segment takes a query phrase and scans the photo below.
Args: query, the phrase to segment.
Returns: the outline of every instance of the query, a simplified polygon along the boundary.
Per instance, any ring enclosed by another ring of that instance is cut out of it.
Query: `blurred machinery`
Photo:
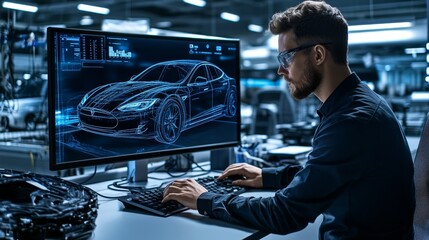
[[[0,167],[18,170],[53,174],[49,171],[48,162],[49,162],[47,145],[48,141],[47,126],[47,80],[46,69],[43,69],[44,63],[43,49],[44,41],[39,39],[43,32],[36,29],[32,29],[20,26],[17,30],[14,20],[15,18],[15,12],[12,16],[8,15],[9,19],[5,22],[1,23],[0,30],[1,63],[0,68],[1,73],[0,78]]]

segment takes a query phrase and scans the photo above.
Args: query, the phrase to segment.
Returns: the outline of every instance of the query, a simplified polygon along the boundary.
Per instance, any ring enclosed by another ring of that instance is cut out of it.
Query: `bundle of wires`
[[[82,185],[67,181],[57,177],[32,173],[4,169],[0,169],[0,239],[86,239],[92,236],[92,233],[95,228],[95,222],[97,215],[98,204],[96,192]]]

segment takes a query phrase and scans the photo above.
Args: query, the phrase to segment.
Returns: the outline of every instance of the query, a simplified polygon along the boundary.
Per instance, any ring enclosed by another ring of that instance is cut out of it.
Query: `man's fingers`
[[[245,165],[244,163],[235,163],[230,165],[223,171],[228,171],[232,169],[236,169]]]
[[[245,168],[241,165],[243,164],[239,164],[232,166],[232,165],[227,168],[218,178],[220,180],[221,180],[227,177],[235,175],[244,175],[245,170],[244,172],[243,169]]]
[[[176,202],[179,197],[181,195],[177,193],[168,193],[167,196],[166,194],[162,200],[162,203],[173,200],[176,200]]]

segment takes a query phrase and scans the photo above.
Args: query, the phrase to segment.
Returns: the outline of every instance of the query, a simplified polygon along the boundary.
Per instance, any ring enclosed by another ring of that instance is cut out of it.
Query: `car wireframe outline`
[[[129,81],[110,83],[96,88],[85,94],[77,108],[79,122],[78,126],[85,131],[108,136],[115,137],[154,139],[161,143],[171,144],[175,142],[183,131],[222,117],[232,117],[236,115],[237,109],[237,91],[236,80],[230,77],[217,66],[207,61],[191,60],[174,60],[154,64],[137,75],[131,77]]]

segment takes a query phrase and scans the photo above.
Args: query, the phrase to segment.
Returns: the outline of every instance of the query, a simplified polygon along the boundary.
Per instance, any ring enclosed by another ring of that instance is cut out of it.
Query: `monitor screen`
[[[50,168],[53,170],[165,156],[240,145],[240,95],[239,39],[172,37],[61,28],[48,28],[47,37],[48,44],[49,104]]]

